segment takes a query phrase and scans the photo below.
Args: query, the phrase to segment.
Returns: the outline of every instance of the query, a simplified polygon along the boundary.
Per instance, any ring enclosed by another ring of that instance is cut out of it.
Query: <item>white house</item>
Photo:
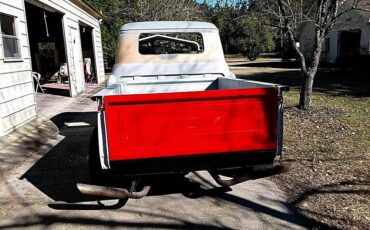
[[[370,55],[370,12],[361,10],[352,10],[339,18],[336,25],[326,37],[323,43],[322,55],[321,56],[322,60],[331,63],[335,63],[338,57],[348,57],[364,55]],[[306,57],[310,57],[314,41],[314,25],[311,23],[306,23],[300,28],[298,36],[300,47]],[[362,0],[360,5],[361,9],[370,9],[370,0]]]
[[[68,79],[64,85],[69,89],[69,96],[74,97],[85,90],[84,59],[91,60],[94,72],[98,83],[104,80],[104,69],[100,25],[103,15],[84,0],[0,0],[0,136],[4,135],[15,128],[33,119],[36,115],[35,87],[32,72],[38,72],[47,77],[55,76],[62,65],[68,68]]]

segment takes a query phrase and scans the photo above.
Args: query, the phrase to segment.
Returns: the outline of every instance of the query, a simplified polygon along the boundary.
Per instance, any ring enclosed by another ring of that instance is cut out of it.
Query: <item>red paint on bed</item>
[[[114,161],[195,155],[247,151],[273,150],[277,148],[277,98],[278,92],[277,88],[255,88],[249,89],[214,90],[198,92],[163,93],[154,94],[118,95],[104,97],[104,103],[109,152],[109,160]]]

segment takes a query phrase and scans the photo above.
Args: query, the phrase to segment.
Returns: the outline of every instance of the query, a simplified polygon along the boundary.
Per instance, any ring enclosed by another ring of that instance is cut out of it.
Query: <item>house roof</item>
[[[98,19],[102,19],[103,17],[103,16],[102,12],[98,10],[87,1],[85,0],[71,0],[71,2],[72,2],[85,11],[94,17]]]
[[[360,0],[359,4],[358,5],[358,11],[361,15],[367,19],[370,19],[370,0]]]
[[[159,30],[178,29],[184,30],[201,29],[208,29],[217,30],[216,26],[210,23],[205,22],[189,21],[148,21],[146,22],[140,22],[130,23],[126,24],[121,27],[121,31],[136,30]]]

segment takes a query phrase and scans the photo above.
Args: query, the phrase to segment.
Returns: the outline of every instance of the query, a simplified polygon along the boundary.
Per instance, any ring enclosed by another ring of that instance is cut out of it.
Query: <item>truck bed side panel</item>
[[[110,161],[118,161],[181,156],[188,156],[205,154],[275,150],[277,146],[277,96],[278,92],[276,88],[257,88],[253,89],[213,90],[201,92],[165,93],[155,94],[128,95],[106,96],[104,102]]]

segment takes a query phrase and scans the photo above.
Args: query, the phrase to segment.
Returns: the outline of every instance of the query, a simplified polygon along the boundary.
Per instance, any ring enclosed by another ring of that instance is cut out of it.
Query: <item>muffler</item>
[[[210,174],[217,183],[218,184],[223,187],[229,187],[243,182],[249,180],[253,180],[271,176],[287,172],[290,170],[291,166],[290,164],[281,164],[279,165],[260,165],[252,167],[243,172],[241,176],[238,176],[228,180],[224,180],[220,178],[219,173],[216,171],[209,171]]]
[[[103,186],[91,185],[87,184],[77,183],[77,187],[78,189],[82,194],[94,196],[98,196],[111,198],[122,199],[130,198],[135,199],[139,199],[144,197],[148,195],[149,192],[151,187],[149,186],[144,186],[142,190],[138,192],[131,192],[126,189],[120,188],[111,187]]]

